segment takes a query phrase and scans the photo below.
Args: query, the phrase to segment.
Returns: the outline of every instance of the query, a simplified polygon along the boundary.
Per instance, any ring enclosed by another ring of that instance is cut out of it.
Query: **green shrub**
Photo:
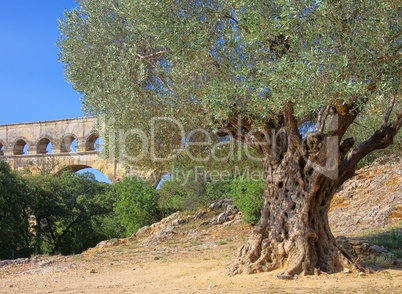
[[[222,179],[208,183],[206,187],[206,198],[210,200],[210,202],[219,200],[225,198],[231,197],[234,191],[233,192],[234,189],[233,184],[235,180],[232,178],[225,178],[227,179]]]
[[[207,184],[205,177],[197,177],[194,173],[194,171],[189,170],[185,177],[178,177],[164,181],[159,191],[159,199],[158,204],[160,209],[165,215],[177,211],[195,210],[196,209],[210,205],[210,199],[207,198],[205,193]]]
[[[170,213],[177,211],[192,210],[201,207],[207,207],[213,202],[225,198],[231,198],[239,209],[243,214],[243,219],[248,223],[260,220],[260,212],[262,207],[265,184],[263,180],[251,180],[240,177],[235,178],[231,177],[222,178],[218,180],[208,182],[202,177],[198,179],[192,174],[185,179],[177,177],[177,178],[168,180],[164,182],[159,192],[159,196],[158,204],[160,209],[166,213]]]
[[[157,193],[153,186],[134,177],[128,177],[113,186],[114,190],[118,197],[115,207],[115,211],[122,225],[126,230],[127,237],[129,236],[142,227],[146,225],[149,225],[160,220],[160,216],[157,204]]]
[[[241,177],[232,180],[232,198],[234,203],[243,214],[243,220],[248,223],[255,222],[259,221],[261,214],[261,210],[263,202],[263,195],[265,188],[265,183],[262,181],[258,181],[248,180]]]
[[[398,224],[384,231],[371,233],[371,234],[364,237],[371,243],[379,246],[383,246],[390,252],[394,255],[396,259],[402,259],[402,246],[401,248],[402,240],[402,220]]]
[[[158,208],[163,211],[164,215],[168,215],[175,212],[175,211],[179,211],[183,210],[187,207],[186,203],[188,200],[187,194],[183,187],[178,186],[175,181],[165,181],[163,185],[159,192]]]
[[[158,205],[160,210],[167,214],[177,211],[192,210],[201,207],[206,208],[213,202],[225,198],[231,198],[235,204],[243,214],[243,220],[249,223],[258,221],[261,216],[261,211],[263,200],[263,195],[265,188],[265,184],[263,180],[253,180],[247,179],[241,176],[237,177],[229,176],[212,181],[207,170],[204,176],[198,176],[193,170],[188,170],[184,173],[187,177],[181,176],[167,180],[165,180],[159,191],[159,196]]]

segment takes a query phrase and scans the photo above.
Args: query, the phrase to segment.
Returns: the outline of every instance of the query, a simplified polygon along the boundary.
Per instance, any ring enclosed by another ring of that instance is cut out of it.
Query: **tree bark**
[[[240,250],[237,258],[231,268],[234,274],[243,272],[250,273],[269,271],[284,267],[283,275],[303,274],[307,275],[314,274],[316,269],[326,273],[340,272],[344,267],[353,268],[359,267],[348,254],[337,245],[335,239],[330,230],[328,219],[328,214],[331,200],[337,188],[336,181],[314,170],[312,166],[306,166],[306,160],[299,154],[292,154],[288,153],[280,165],[275,168],[272,164],[268,163],[264,165],[267,176],[267,184],[264,196],[264,203],[259,223],[254,228],[252,234],[247,243]]]
[[[338,246],[329,226],[328,215],[331,201],[337,189],[354,174],[358,161],[372,151],[384,148],[392,144],[394,136],[402,127],[402,107],[396,114],[392,123],[387,123],[394,104],[390,104],[382,125],[371,137],[357,146],[349,152],[355,142],[353,138],[341,139],[357,115],[357,110],[349,111],[344,114],[338,113],[333,109],[333,114],[327,118],[327,134],[321,131],[311,132],[302,143],[294,113],[293,105],[290,101],[285,107],[279,125],[267,124],[267,128],[262,135],[257,132],[242,131],[238,139],[254,148],[262,158],[266,180],[266,186],[260,220],[255,227],[247,243],[241,248],[237,257],[231,267],[232,273],[255,273],[283,268],[282,277],[290,277],[296,274],[312,275],[317,270],[329,273],[339,272],[346,267],[353,270],[364,270],[348,253]],[[322,125],[318,126],[323,130],[324,119],[320,119]],[[240,121],[237,128],[245,129]]]

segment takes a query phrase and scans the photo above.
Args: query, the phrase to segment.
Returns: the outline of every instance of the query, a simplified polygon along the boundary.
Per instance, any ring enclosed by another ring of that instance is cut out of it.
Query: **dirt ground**
[[[195,232],[192,228],[182,228],[172,237],[154,246],[141,246],[142,238],[137,238],[117,246],[90,249],[85,254],[63,257],[38,257],[27,264],[3,266],[0,270],[0,293],[164,293],[398,293],[402,285],[402,269],[386,269],[370,274],[348,273],[329,274],[323,273],[317,276],[301,276],[291,280],[280,280],[275,276],[281,272],[260,273],[251,275],[243,274],[233,276],[229,274],[228,267],[235,258],[239,247],[244,243],[251,228],[243,223],[234,223],[228,226],[219,225]]]

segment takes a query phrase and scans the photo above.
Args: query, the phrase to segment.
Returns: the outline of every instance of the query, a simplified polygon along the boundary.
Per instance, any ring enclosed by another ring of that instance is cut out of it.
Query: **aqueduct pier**
[[[67,169],[71,169],[75,171],[87,168],[93,168],[100,171],[113,183],[127,175],[127,171],[119,163],[102,158],[98,149],[99,135],[99,125],[96,117],[84,117],[79,118],[12,124],[0,125],[0,158],[8,162],[11,168],[18,171],[34,174],[46,174],[51,173],[55,174]]]

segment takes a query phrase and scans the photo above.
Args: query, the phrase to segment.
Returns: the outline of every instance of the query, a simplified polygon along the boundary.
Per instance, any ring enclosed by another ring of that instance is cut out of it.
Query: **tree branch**
[[[337,99],[334,106],[329,111],[337,113],[336,130],[331,126],[328,128],[333,129],[327,135],[334,136],[338,136],[340,143],[345,133],[349,127],[355,120],[361,111],[361,108],[355,106],[360,103],[366,104],[368,100],[368,97],[360,97],[356,95],[351,97],[346,104],[342,99]],[[366,86],[367,90],[372,94],[376,90],[377,86],[376,81],[377,83],[378,77],[377,75],[376,79]]]
[[[355,142],[354,138],[350,137],[342,141],[339,147],[339,162],[341,162],[344,158],[347,153],[348,153],[355,143]]]
[[[57,238],[52,228],[51,223],[48,217],[46,215],[45,220],[46,218],[47,225],[49,229],[50,234],[53,241],[55,242]]]
[[[396,116],[392,125],[391,124],[391,128],[395,129],[396,134],[401,128],[402,126],[402,107],[401,107],[398,114]]]
[[[289,148],[291,152],[301,147],[301,146],[302,139],[298,128],[297,120],[294,115],[294,105],[291,101],[287,102],[287,103],[284,108],[284,113],[285,127],[288,133],[289,140],[288,145]]]
[[[165,55],[165,54],[170,52],[167,51],[160,51],[147,55],[144,56],[139,54],[139,53],[136,54],[138,58],[139,57],[142,60],[147,60],[161,56]]]
[[[216,123],[222,126],[217,133],[218,136],[222,136],[230,135],[233,139],[241,142],[253,148],[259,155],[263,159],[268,160],[266,161],[276,160],[281,157],[279,153],[283,154],[287,139],[283,135],[287,132],[281,132],[283,124],[283,114],[278,114],[273,118],[267,120],[262,129],[259,128],[253,129],[252,123],[252,119],[243,119],[239,114],[232,114],[227,120],[221,121],[217,120]]]
[[[347,157],[342,163],[339,168],[339,176],[338,183],[341,184],[352,176],[353,176],[355,170],[358,162],[367,155],[373,151],[385,148],[392,144],[395,136],[402,126],[402,107],[400,109],[393,122],[394,123],[384,126],[382,125],[370,138],[365,141],[361,143],[351,151]]]
[[[317,119],[317,123],[316,131],[320,132],[321,133],[323,132],[325,125],[325,121],[329,113],[329,107],[327,106],[322,106],[320,110],[319,111]]]
[[[80,215],[76,217],[75,217],[71,223],[63,230],[62,234],[57,237],[56,243],[55,243],[53,248],[52,251],[53,254],[58,252],[62,238],[66,235],[72,226],[76,224],[80,219],[81,221],[81,217]]]
[[[387,124],[395,103],[395,95],[392,95],[392,97],[390,103],[386,112],[383,118],[382,127],[386,127]]]
[[[233,17],[228,14],[227,14],[222,17],[232,20],[234,22],[235,22],[236,25],[239,25],[239,21],[237,20]],[[248,34],[250,34],[250,32],[248,28],[249,27],[243,26],[245,25],[240,25],[241,28]]]

